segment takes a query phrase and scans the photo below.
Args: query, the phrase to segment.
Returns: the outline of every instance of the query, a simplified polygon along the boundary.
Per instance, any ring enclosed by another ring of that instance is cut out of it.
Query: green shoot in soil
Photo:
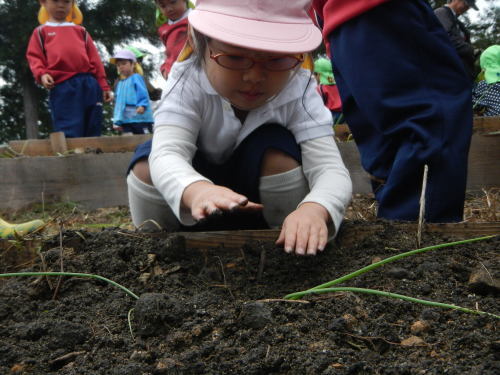
[[[495,237],[495,235],[491,235],[470,239],[440,244],[423,248],[417,249],[396,255],[382,260],[336,279],[304,291],[292,293],[285,296],[284,299],[298,299],[308,294],[313,294],[334,292],[348,289],[354,292],[368,293],[403,299],[408,301],[422,303],[438,307],[449,308],[471,313],[482,314],[486,314],[500,319],[500,316],[493,314],[480,311],[463,308],[458,306],[445,304],[431,301],[427,301],[393,293],[384,292],[376,290],[359,288],[330,288],[331,286],[336,285],[386,264],[398,260],[402,258],[432,250],[468,243],[489,239]]]
[[[14,277],[37,276],[69,276],[89,278],[101,280],[106,282],[122,290],[130,296],[135,299],[139,299],[139,297],[131,291],[125,287],[111,280],[101,276],[93,274],[80,273],[66,272],[21,272],[17,273],[8,273],[0,274],[0,277]]]
[[[399,294],[382,291],[373,289],[352,287],[337,287],[333,288],[326,288],[315,290],[310,290],[309,294],[317,294],[339,292],[343,291],[356,292],[377,295],[405,300],[405,301],[414,302],[430,306],[457,310],[468,313],[478,314],[482,314],[494,317],[495,318],[500,319],[499,315],[494,314],[478,310],[474,310],[450,304],[443,303],[430,301],[419,299],[412,297]]]

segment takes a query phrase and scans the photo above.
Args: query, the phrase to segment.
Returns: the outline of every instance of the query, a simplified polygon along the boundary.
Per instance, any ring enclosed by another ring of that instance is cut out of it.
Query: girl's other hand
[[[54,86],[54,82],[53,77],[49,74],[45,74],[41,76],[41,82],[43,86],[47,89],[52,89]]]
[[[137,106],[136,113],[141,114],[143,114],[145,111],[145,107],[143,106],[139,106],[138,108]]]
[[[327,223],[331,220],[328,212],[324,207],[319,204],[311,202],[307,202],[299,206],[299,207],[285,218],[280,234],[276,242],[277,245],[283,245],[286,252],[290,253],[294,251],[298,255],[316,255],[317,251],[323,251],[327,243],[328,237],[328,232]]]
[[[203,219],[212,214],[222,211],[242,210],[249,211],[257,211],[262,210],[263,205],[254,202],[250,202],[247,197],[236,193],[230,189],[222,186],[216,185],[206,181],[198,181],[188,186],[184,191],[182,198],[182,203],[191,209],[191,213],[194,219],[198,221]]]

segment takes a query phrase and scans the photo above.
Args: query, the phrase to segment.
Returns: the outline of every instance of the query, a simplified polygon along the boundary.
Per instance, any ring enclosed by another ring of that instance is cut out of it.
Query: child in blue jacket
[[[136,60],[135,54],[129,50],[121,50],[110,59],[111,63],[116,65],[121,78],[116,86],[115,93],[115,103],[113,119],[114,127],[121,130],[125,133],[141,134],[152,133],[153,117],[148,92],[143,77],[134,71]]]

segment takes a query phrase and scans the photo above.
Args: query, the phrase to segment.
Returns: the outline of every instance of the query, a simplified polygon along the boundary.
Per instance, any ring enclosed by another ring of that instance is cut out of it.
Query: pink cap
[[[250,49],[287,53],[300,53],[314,50],[321,42],[322,38],[320,30],[314,25],[308,14],[311,4],[311,0],[197,0],[196,7],[189,15],[189,21],[193,28],[210,37],[234,45]]]

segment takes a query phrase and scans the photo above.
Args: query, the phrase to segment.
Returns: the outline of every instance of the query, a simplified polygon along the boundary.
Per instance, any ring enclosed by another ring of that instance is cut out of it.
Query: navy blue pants
[[[101,136],[103,112],[103,92],[96,79],[90,74],[77,74],[69,79],[58,84],[50,91],[49,100],[54,132],[62,131],[67,138]]]
[[[263,156],[268,149],[273,149],[281,151],[289,155],[301,165],[301,150],[292,133],[282,126],[277,124],[266,124],[258,128],[242,141],[231,156],[229,160],[223,164],[219,165],[211,163],[198,151],[193,158],[192,164],[195,170],[218,185],[224,186],[248,197],[250,201],[256,202],[260,202],[259,188],[259,181],[261,174],[261,167]],[[150,140],[137,147],[128,169],[128,174],[137,162],[148,158],[151,151],[152,141]]]
[[[261,173],[261,166],[264,154],[269,149],[279,150],[289,155],[301,165],[301,150],[292,133],[282,126],[277,124],[265,124],[254,131],[246,138],[242,142],[236,149],[229,160],[223,164],[219,165],[211,163],[198,151],[191,162],[195,170],[218,185],[227,187],[240,194],[244,195],[251,201],[260,203],[259,184]],[[183,230],[197,231],[202,230],[258,229],[268,228],[266,223],[261,213],[250,214],[236,212],[220,217],[212,218],[193,227],[183,227]],[[138,146],[133,157],[128,169],[128,173],[138,161],[147,159],[151,151],[152,140],[150,140]]]
[[[142,123],[123,123],[120,125],[122,128],[124,133],[143,134],[151,134],[153,131],[153,124],[151,123],[146,123],[140,122]]]
[[[373,182],[373,189],[379,205],[378,217],[395,220],[414,220],[418,218],[424,164],[430,166],[426,194],[426,221],[431,222],[453,222],[462,220],[466,184],[467,162],[472,126],[471,89],[462,65],[445,32],[429,6],[424,0],[394,0],[383,4],[345,23],[328,35],[334,73],[343,104],[343,112],[359,149],[364,169],[380,182]]]

